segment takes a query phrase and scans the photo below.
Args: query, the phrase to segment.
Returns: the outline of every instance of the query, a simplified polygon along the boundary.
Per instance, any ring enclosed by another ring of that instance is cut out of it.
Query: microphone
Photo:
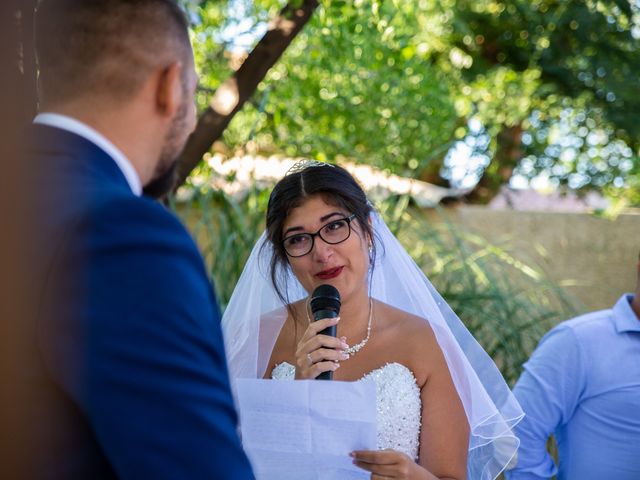
[[[340,294],[336,288],[328,284],[324,284],[319,286],[313,291],[310,302],[310,306],[313,316],[313,321],[329,318],[334,318],[338,316],[341,305]],[[321,330],[319,334],[336,337],[336,324]],[[322,380],[332,380],[333,372],[327,371],[318,375],[317,379]]]

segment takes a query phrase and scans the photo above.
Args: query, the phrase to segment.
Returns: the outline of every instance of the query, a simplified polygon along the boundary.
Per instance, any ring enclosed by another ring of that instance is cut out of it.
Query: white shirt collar
[[[140,179],[134,167],[121,150],[96,130],[77,120],[64,115],[53,113],[40,113],[34,118],[34,123],[39,124],[46,125],[68,131],[80,136],[91,142],[100,148],[112,158],[122,172],[132,191],[136,196],[140,196],[142,192],[142,188]]]

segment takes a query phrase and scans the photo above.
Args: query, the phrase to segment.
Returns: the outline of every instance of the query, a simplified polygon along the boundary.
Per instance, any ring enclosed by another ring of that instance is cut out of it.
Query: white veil
[[[370,295],[374,298],[428,320],[446,359],[453,380],[463,404],[470,426],[470,436],[468,466],[468,479],[473,480],[494,479],[514,458],[519,442],[512,432],[513,427],[523,417],[523,412],[492,360],[477,342],[400,244],[377,213],[372,214],[372,225],[378,253],[373,271]],[[287,310],[271,284],[269,269],[273,249],[264,232],[253,249],[222,319],[222,324],[231,378],[262,378],[278,335],[287,315]],[[308,295],[291,271],[278,272],[286,276],[287,296],[291,303]]]

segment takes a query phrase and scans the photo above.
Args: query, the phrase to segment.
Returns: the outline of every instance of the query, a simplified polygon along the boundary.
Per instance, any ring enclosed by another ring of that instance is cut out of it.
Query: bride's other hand
[[[313,379],[322,373],[328,371],[334,371],[340,366],[339,361],[348,359],[349,355],[344,352],[348,347],[345,341],[345,337],[338,338],[325,335],[320,335],[319,332],[326,328],[337,324],[340,317],[336,317],[311,322],[298,344],[295,356],[296,367],[295,374],[295,379]]]
[[[417,480],[417,479],[434,480],[440,478],[432,474],[415,462],[406,454],[395,450],[387,449],[388,450],[371,451],[367,450],[359,451],[355,451],[350,454],[355,465],[371,473],[371,480],[392,479]]]

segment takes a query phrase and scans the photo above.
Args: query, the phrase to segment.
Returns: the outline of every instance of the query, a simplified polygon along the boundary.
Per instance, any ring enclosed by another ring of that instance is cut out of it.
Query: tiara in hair
[[[293,174],[298,173],[309,168],[320,167],[324,167],[326,166],[334,168],[334,165],[324,162],[316,160],[309,159],[305,159],[296,162],[289,168],[285,174],[285,176]]]

